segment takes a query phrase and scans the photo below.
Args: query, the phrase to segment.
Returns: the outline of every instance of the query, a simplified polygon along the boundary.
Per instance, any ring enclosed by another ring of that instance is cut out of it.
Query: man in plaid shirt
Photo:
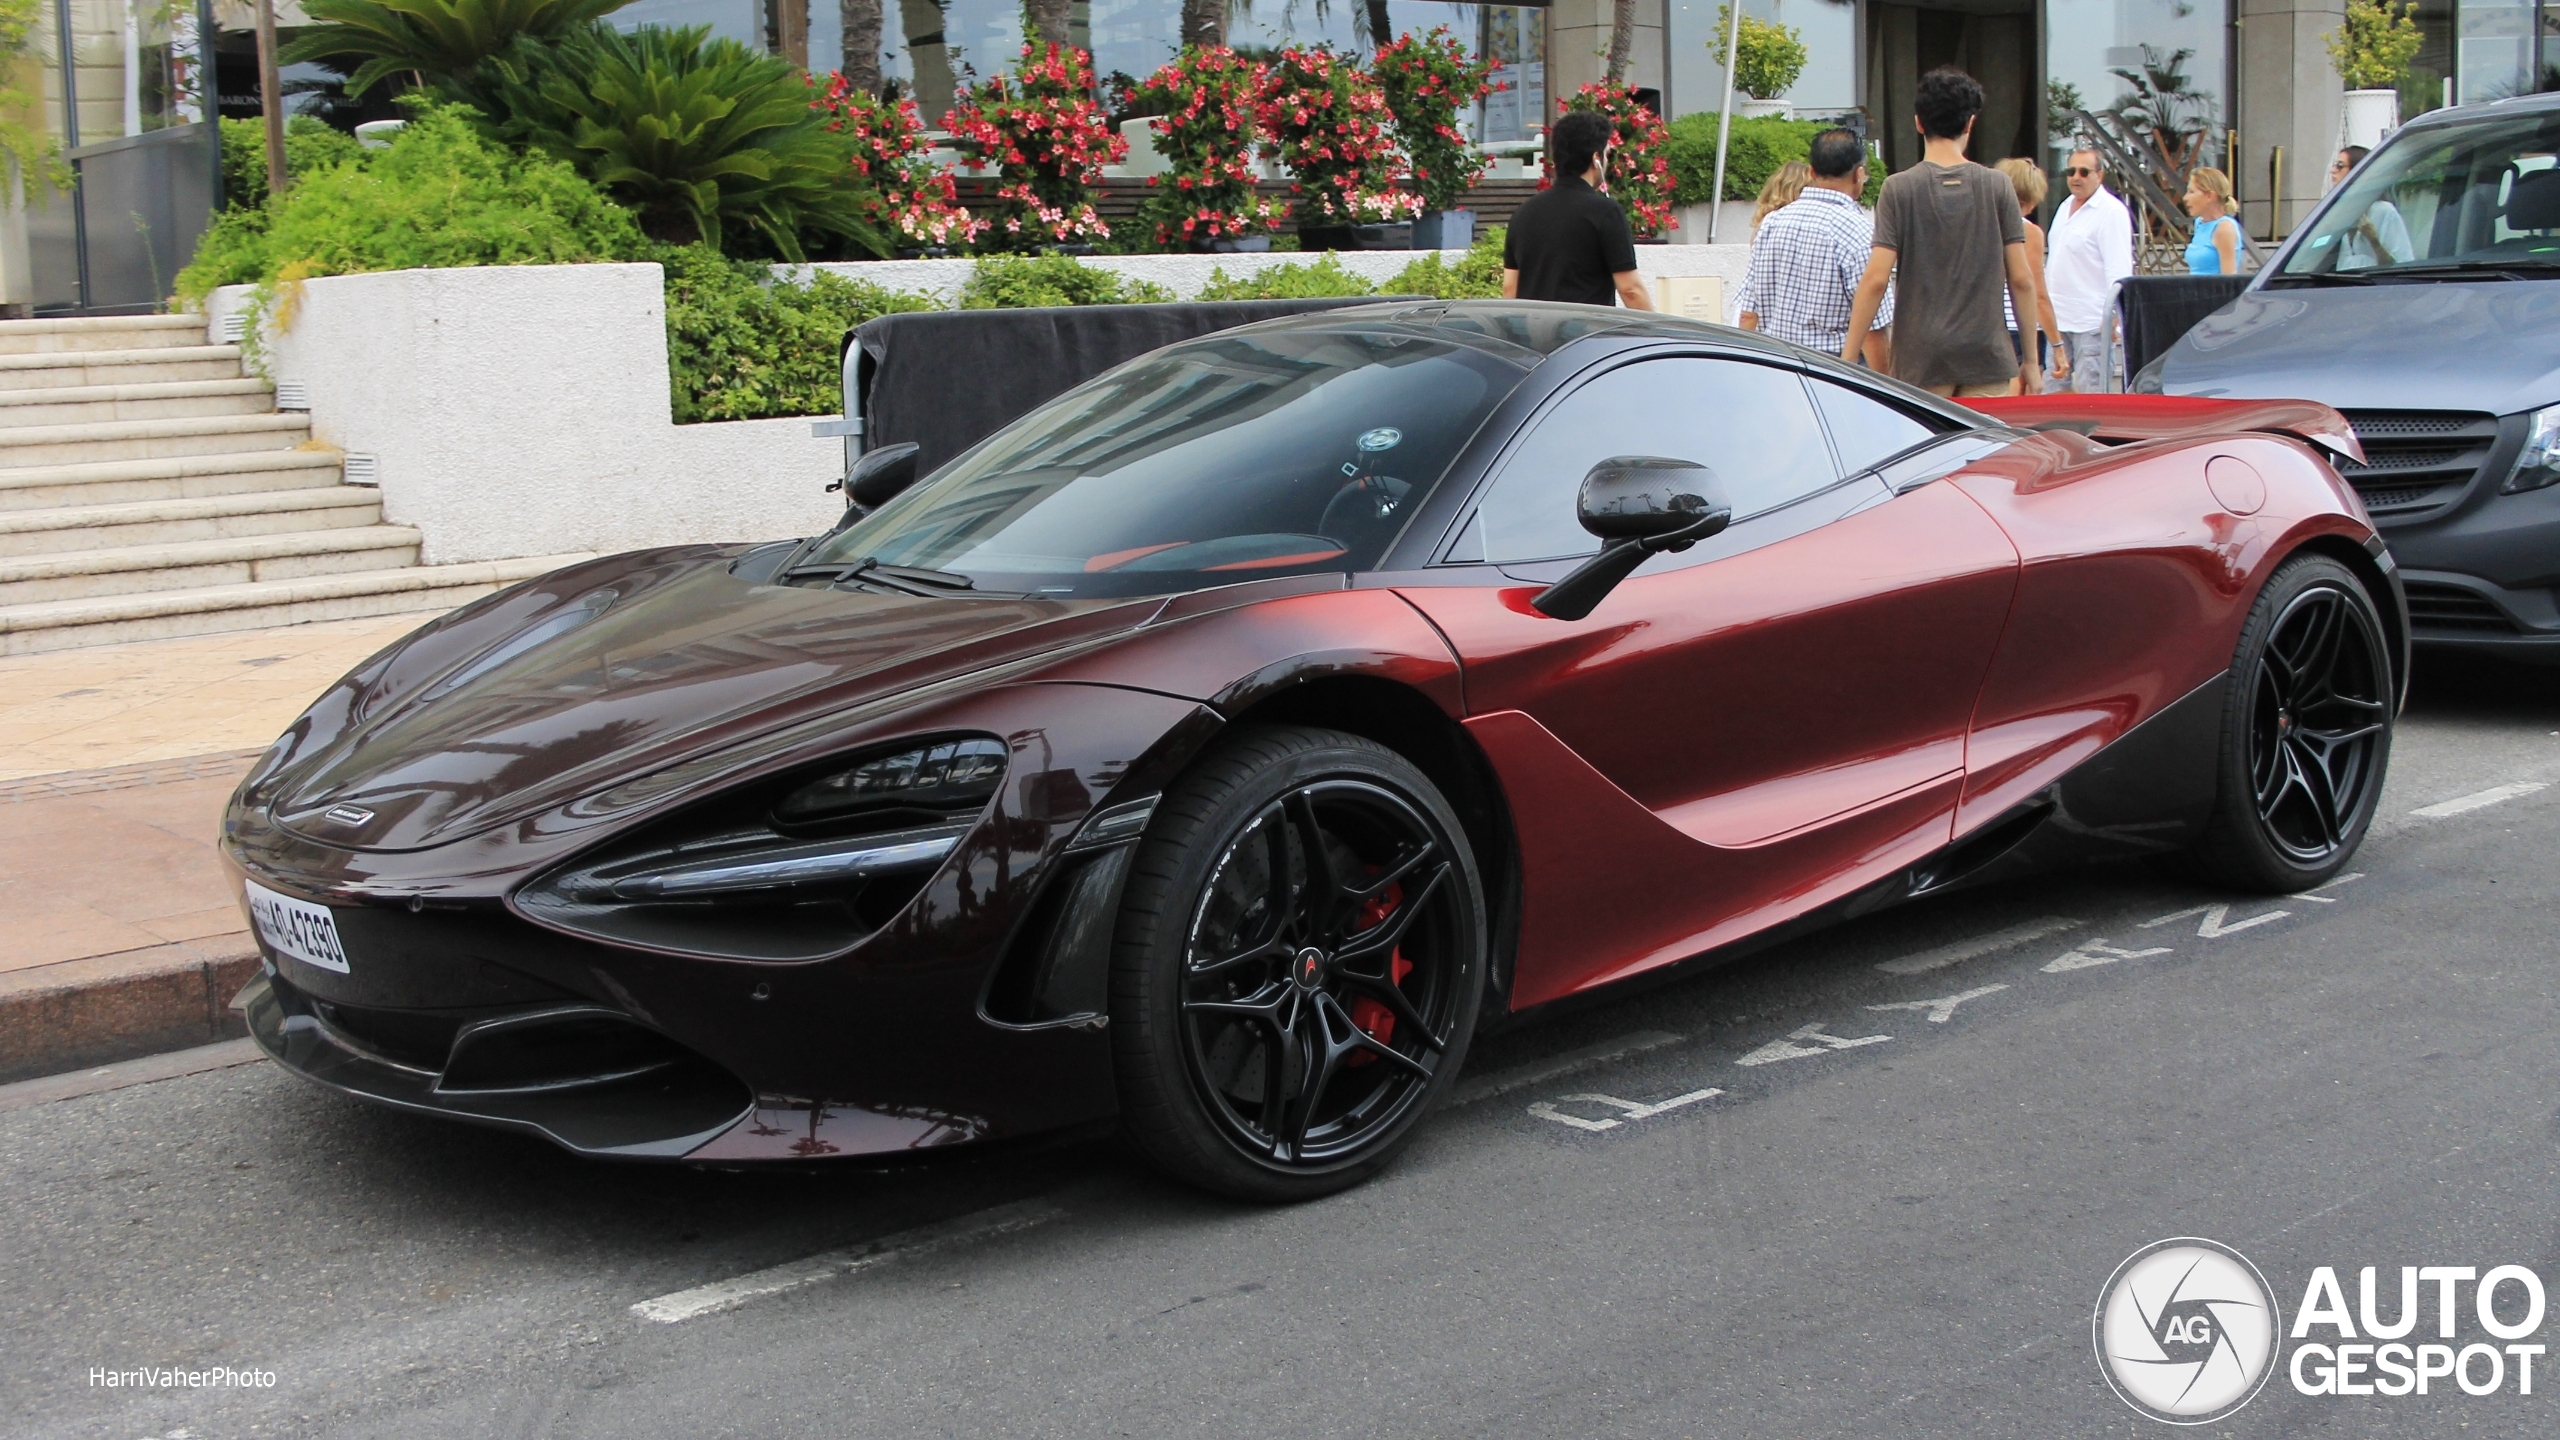
[[[1845,343],[1857,287],[1872,253],[1872,218],[1860,202],[1868,182],[1864,148],[1852,131],[1832,128],[1814,137],[1808,161],[1814,175],[1798,199],[1768,215],[1755,237],[1740,301],[1740,326],[1830,355],[1839,355]],[[1862,352],[1869,367],[1885,371],[1889,357],[1886,329],[1892,320],[1892,296],[1887,294]]]

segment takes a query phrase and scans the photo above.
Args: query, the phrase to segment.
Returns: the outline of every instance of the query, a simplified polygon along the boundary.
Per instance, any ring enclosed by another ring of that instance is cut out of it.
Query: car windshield
[[[1477,426],[1526,373],[1515,362],[1490,352],[1383,327],[1374,331],[1288,329],[1209,336],[1131,363],[1053,401],[991,437],[881,509],[829,536],[797,569],[866,562],[942,573],[980,590],[1084,597],[1165,593],[1278,575],[1364,569],[1374,564]]]
[[[2560,111],[2544,110],[2411,130],[2366,160],[2287,258],[2277,281],[2338,279],[2365,282],[2560,273]]]

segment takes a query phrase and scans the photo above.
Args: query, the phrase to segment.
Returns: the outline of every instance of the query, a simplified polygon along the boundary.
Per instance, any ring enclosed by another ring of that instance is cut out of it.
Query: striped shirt
[[[1868,264],[1872,248],[1872,219],[1857,200],[1833,190],[1809,185],[1797,200],[1768,215],[1754,239],[1746,277],[1740,293],[1740,310],[1757,314],[1759,332],[1837,357],[1846,341],[1856,290]],[[1870,328],[1882,330],[1892,322],[1893,298],[1890,288]]]

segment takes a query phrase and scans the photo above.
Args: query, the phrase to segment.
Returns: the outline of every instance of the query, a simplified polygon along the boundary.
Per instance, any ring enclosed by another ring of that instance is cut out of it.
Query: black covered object
[[[2117,300],[2122,322],[2125,352],[2124,371],[2129,378],[2166,351],[2199,322],[2237,298],[2253,278],[2247,275],[2159,275],[2127,277],[2121,284]]]
[[[1040,404],[1118,365],[1167,345],[1262,320],[1376,301],[1366,297],[890,313],[862,324],[851,337],[862,351],[846,413],[864,416],[864,449],[911,440],[919,445],[918,468],[925,475]]]

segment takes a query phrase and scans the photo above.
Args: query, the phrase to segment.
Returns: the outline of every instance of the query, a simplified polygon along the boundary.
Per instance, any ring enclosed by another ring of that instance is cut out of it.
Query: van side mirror
[[[1559,620],[1582,619],[1648,556],[1665,551],[1679,551],[1723,531],[1731,520],[1730,508],[1721,497],[1712,470],[1692,462],[1659,456],[1613,457],[1593,467],[1582,482],[1576,502],[1581,526],[1604,541],[1603,550],[1531,601],[1532,607]]]
[[[860,513],[868,513],[909,488],[917,478],[917,460],[921,448],[918,442],[902,442],[867,451],[857,460],[847,475],[830,489],[841,488],[845,493],[848,507]]]

